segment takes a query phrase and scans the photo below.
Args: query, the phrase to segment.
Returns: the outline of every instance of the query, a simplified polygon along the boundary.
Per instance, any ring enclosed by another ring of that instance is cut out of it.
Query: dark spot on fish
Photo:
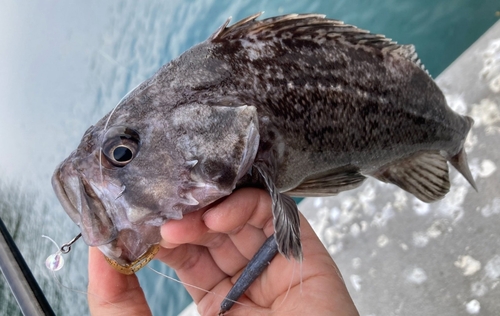
[[[268,136],[270,141],[274,141],[276,137],[276,136],[275,132],[271,130],[271,131],[268,132]]]
[[[224,163],[224,162],[216,160],[204,160],[199,166],[199,172],[205,176],[206,178],[211,179],[219,185],[224,188],[232,186],[236,173],[233,167]]]
[[[416,117],[415,122],[417,125],[421,125],[425,124],[426,120],[425,118],[418,116],[420,117]]]

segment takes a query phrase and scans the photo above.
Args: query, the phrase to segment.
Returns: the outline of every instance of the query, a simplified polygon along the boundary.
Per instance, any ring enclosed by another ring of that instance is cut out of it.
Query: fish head
[[[158,147],[170,148],[160,142],[143,142],[152,136],[151,129],[144,126],[112,125],[107,128],[92,127],[88,129],[77,149],[65,160],[60,165],[55,172],[52,181],[57,195],[68,215],[80,228],[85,242],[91,246],[98,246],[105,255],[121,265],[127,265],[136,261],[160,240],[159,228],[166,219],[180,219],[185,209],[182,204],[186,199],[182,194],[182,175],[188,173],[188,166],[174,163],[176,153],[155,149],[155,156],[161,161],[154,164],[153,157],[146,157],[145,153],[150,150],[153,143]],[[194,199],[188,203],[196,204]]]
[[[254,107],[237,107],[223,110],[197,105],[172,110],[167,113],[157,110],[148,111],[141,119],[130,119],[131,110],[125,105],[113,113],[111,120],[106,116],[86,131],[77,149],[57,167],[52,179],[52,183],[57,196],[68,215],[81,229],[82,237],[88,245],[98,247],[115,267],[125,273],[133,273],[136,265],[142,266],[152,259],[157,250],[160,239],[160,226],[168,220],[182,218],[184,214],[197,210],[232,192],[237,182],[249,169],[257,151],[258,145],[258,133],[256,112]],[[220,122],[225,128],[226,134],[222,137],[219,129],[214,129]],[[207,122],[211,115],[217,117],[216,122]],[[236,116],[240,119],[229,121]]]

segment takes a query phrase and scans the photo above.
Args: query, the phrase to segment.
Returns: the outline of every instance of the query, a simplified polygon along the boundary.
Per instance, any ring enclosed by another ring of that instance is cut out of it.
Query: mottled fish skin
[[[399,45],[385,38],[319,15],[288,15],[257,21],[257,14],[228,27],[229,20],[206,41],[192,48],[162,68],[123,99],[116,108],[86,132],[79,147],[57,169],[53,178],[53,185],[66,211],[79,226],[87,243],[98,246],[110,258],[124,264],[135,260],[160,240],[159,225],[170,219],[181,219],[182,215],[207,205],[243,186],[258,186],[267,188],[273,196],[276,236],[280,252],[301,259],[300,239],[297,207],[285,193],[302,196],[330,195],[359,186],[368,175],[395,184],[428,202],[442,198],[449,190],[448,160],[475,186],[467,166],[463,144],[473,120],[453,112],[447,105],[442,93],[421,64],[411,45]],[[134,142],[136,133],[138,137],[129,162],[117,168],[108,158],[115,143]]]
[[[285,191],[293,188],[304,178],[313,173],[330,169],[334,166],[354,165],[367,174],[383,165],[421,150],[433,150],[456,154],[462,146],[463,140],[470,127],[470,122],[450,109],[436,84],[413,58],[411,46],[399,46],[379,36],[364,44],[360,44],[368,35],[356,28],[315,15],[292,17],[288,16],[260,21],[252,21],[219,33],[208,41],[196,46],[160,70],[153,85],[140,94],[164,104],[174,101],[179,105],[194,102],[211,105],[237,105],[246,104],[256,106],[259,114],[261,129],[260,155],[273,147],[279,162],[275,180],[278,187]],[[280,21],[288,27],[283,31],[273,28]],[[262,131],[270,125],[271,133]]]

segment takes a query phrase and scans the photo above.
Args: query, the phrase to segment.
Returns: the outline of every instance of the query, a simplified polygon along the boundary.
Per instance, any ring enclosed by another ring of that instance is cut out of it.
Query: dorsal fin
[[[330,19],[325,18],[325,15],[317,14],[291,14],[274,17],[258,21],[256,19],[261,16],[262,11],[239,21],[228,27],[231,17],[208,39],[213,42],[220,42],[226,40],[250,39],[263,41],[270,40],[296,38],[294,39],[310,40],[320,44],[325,41],[342,40],[354,45],[362,45],[375,48],[387,53],[396,54],[415,64],[428,73],[415,52],[415,47],[412,45],[400,45],[383,35],[370,33],[369,31],[361,29],[338,20]]]
[[[424,65],[423,65],[416,52],[415,46],[411,44],[407,45],[399,45],[397,49],[393,50],[395,52],[406,59],[409,60],[418,66],[423,70],[430,76],[429,72],[426,69]]]

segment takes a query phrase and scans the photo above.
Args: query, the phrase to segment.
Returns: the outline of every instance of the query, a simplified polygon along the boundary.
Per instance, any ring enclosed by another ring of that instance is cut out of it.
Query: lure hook
[[[76,242],[82,235],[80,232],[78,235],[73,238],[73,239],[66,243],[61,246],[60,251],[62,253],[66,254],[71,251],[71,248],[72,244]]]
[[[61,254],[67,254],[71,249],[72,244],[76,242],[81,236],[81,233],[80,233],[68,242],[64,244],[59,248],[59,247],[55,241],[51,238],[47,236],[43,235],[41,236],[48,239],[52,242],[58,247],[58,251],[48,257],[47,258],[45,262],[46,267],[50,270],[54,272],[59,270],[63,267],[64,263],[64,259]]]

